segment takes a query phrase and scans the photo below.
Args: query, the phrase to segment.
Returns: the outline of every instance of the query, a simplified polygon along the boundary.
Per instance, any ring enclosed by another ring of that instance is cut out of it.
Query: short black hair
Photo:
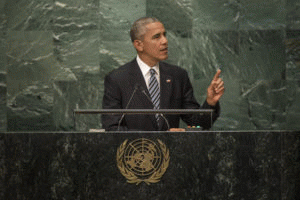
[[[145,28],[147,24],[153,23],[156,22],[160,22],[157,18],[153,17],[142,17],[135,21],[132,26],[130,32],[131,41],[134,42],[134,40],[142,40],[144,35],[146,32]]]

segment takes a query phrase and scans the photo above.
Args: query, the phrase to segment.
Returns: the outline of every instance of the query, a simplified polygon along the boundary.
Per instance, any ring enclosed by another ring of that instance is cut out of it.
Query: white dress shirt
[[[159,67],[158,63],[154,66],[152,67],[149,66],[140,59],[138,55],[137,54],[137,58],[136,59],[138,64],[140,68],[146,83],[148,90],[149,88],[149,81],[151,76],[150,71],[151,68],[153,68],[156,72],[156,76],[159,86],[160,84],[160,78]]]

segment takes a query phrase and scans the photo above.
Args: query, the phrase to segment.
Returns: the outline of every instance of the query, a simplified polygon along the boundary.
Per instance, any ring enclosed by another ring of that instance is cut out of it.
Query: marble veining
[[[25,0],[11,1],[5,0],[0,2],[0,84],[1,89],[0,114],[0,129],[9,131],[26,130],[75,130],[87,130],[101,127],[100,121],[101,116],[78,116],[75,120],[72,112],[75,108],[88,109],[101,109],[104,76],[110,71],[133,59],[136,53],[130,41],[128,32],[133,21],[142,16],[154,16],[163,21],[168,32],[169,48],[169,57],[168,62],[179,65],[187,70],[194,87],[194,92],[199,102],[203,102],[208,85],[217,68],[221,68],[227,91],[221,99],[222,115],[214,125],[213,130],[298,130],[300,126],[298,122],[300,118],[299,101],[299,13],[299,4],[297,0],[280,1],[274,0],[256,1],[204,0],[177,0],[173,1],[145,0],[128,0],[124,1],[114,0],[62,0],[58,1],[46,0],[29,1]]]

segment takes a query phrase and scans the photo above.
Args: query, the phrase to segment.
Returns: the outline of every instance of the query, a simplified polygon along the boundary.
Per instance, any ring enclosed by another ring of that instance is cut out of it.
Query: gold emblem
[[[131,142],[127,144],[128,140],[125,140],[120,146],[117,151],[117,165],[122,175],[126,178],[128,183],[134,183],[138,185],[142,182],[144,182],[149,185],[152,183],[157,183],[165,172],[169,164],[170,157],[169,156],[169,151],[161,140],[156,140],[158,141],[158,145],[152,141],[144,138],[140,138]]]

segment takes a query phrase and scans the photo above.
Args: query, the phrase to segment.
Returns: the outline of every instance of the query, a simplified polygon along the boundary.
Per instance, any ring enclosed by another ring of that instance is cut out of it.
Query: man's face
[[[166,32],[164,27],[162,23],[158,22],[154,22],[146,25],[146,32],[143,38],[140,42],[139,40],[138,49],[136,46],[139,55],[142,60],[151,67],[153,66],[160,61],[164,60],[168,58],[168,41],[166,37]]]

